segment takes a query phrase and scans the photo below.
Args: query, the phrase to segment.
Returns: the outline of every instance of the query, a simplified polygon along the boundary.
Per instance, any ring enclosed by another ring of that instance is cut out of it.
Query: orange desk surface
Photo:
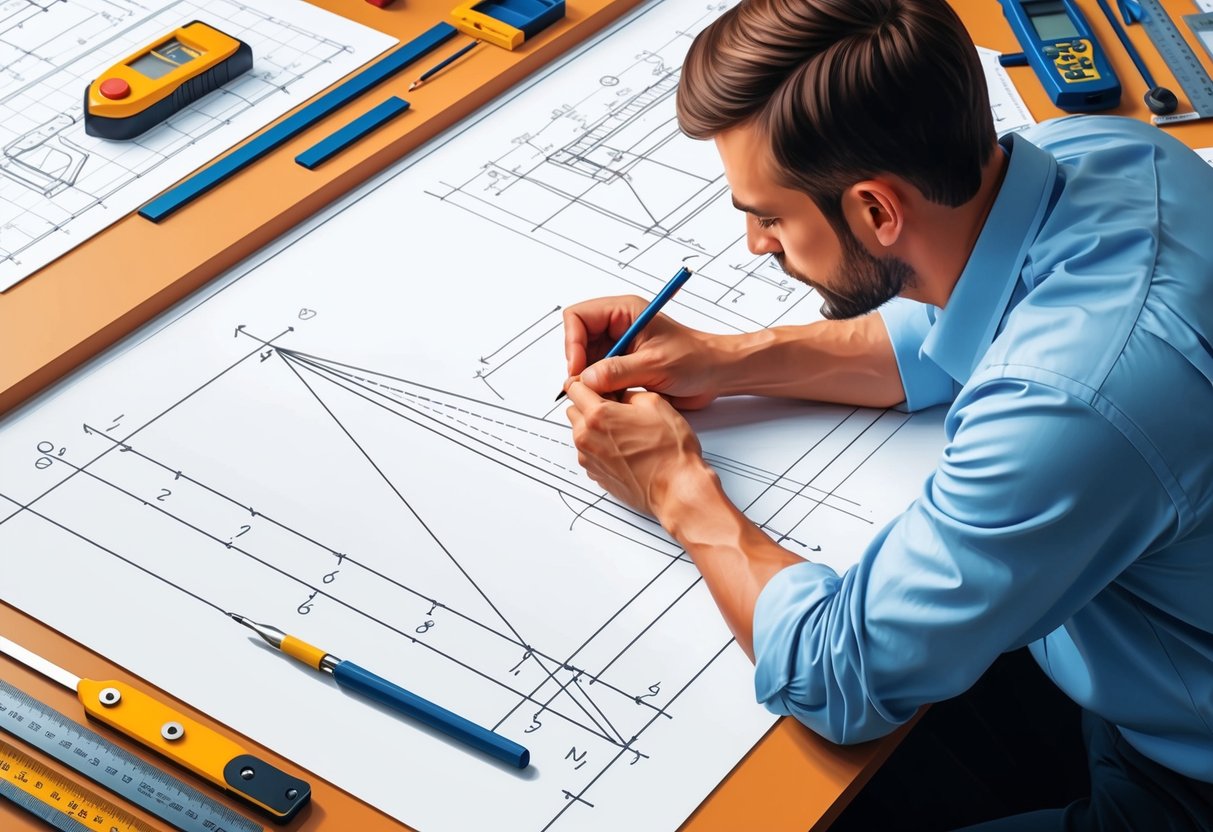
[[[429,86],[405,93],[414,72],[408,70],[313,128],[158,226],[132,214],[0,296],[0,414],[8,411],[294,225],[625,12],[636,0],[569,0],[568,18],[513,54],[490,48]],[[824,829],[898,743],[905,729],[884,740],[848,748],[833,746],[787,718],[770,731],[684,825],[686,832],[751,829],[796,831]],[[313,803],[284,829],[362,832],[408,828],[243,738],[242,743],[313,784]],[[84,677],[132,680],[124,671],[22,613],[0,604],[0,631]],[[414,105],[410,112],[314,172],[295,165],[293,156],[390,93],[406,97]],[[384,11],[359,0],[313,0],[316,4],[406,40],[423,31],[455,4],[452,0],[400,0]],[[1126,89],[1119,114],[1146,119],[1142,81],[1093,0],[1080,0]],[[979,45],[1006,51],[1018,48],[995,0],[952,0]],[[69,715],[80,715],[74,696],[0,657],[0,677]],[[1058,116],[1028,67],[1009,70],[1037,120]],[[5,801],[0,801],[0,828],[14,832],[31,832],[47,828]],[[1130,34],[1160,83],[1181,91],[1139,27]],[[1213,147],[1213,122],[1196,122],[1167,129],[1193,147]],[[1196,11],[1191,0],[1163,0],[1186,36],[1180,15]],[[184,711],[222,731],[227,730],[179,702]],[[1196,43],[1192,45],[1213,73],[1213,65]]]

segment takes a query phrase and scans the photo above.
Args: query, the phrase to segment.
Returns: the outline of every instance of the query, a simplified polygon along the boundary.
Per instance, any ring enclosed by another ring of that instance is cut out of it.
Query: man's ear
[[[858,236],[867,238],[886,248],[895,244],[901,236],[905,218],[905,205],[896,189],[888,182],[876,179],[856,182],[843,193],[842,207],[845,216]]]

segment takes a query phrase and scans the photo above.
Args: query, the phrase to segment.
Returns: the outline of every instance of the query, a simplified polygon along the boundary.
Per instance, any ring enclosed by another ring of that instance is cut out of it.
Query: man
[[[737,641],[755,661],[758,700],[839,743],[883,736],[928,704],[961,695],[1004,653],[1025,646],[1055,685],[1081,706],[1092,781],[1090,799],[997,829],[1201,829],[1213,823],[1213,246],[1205,205],[1213,195],[1213,173],[1180,142],[1140,122],[1106,116],[1063,119],[997,141],[977,55],[958,19],[943,0],[743,0],[694,40],[677,92],[679,125],[692,137],[715,141],[753,253],[770,254],[823,297],[825,322],[732,336],[708,335],[658,317],[623,357],[598,360],[645,304],[638,298],[607,298],[565,310],[571,424],[584,467],[609,492],[656,517],[697,563]],[[913,410],[949,402],[945,450],[921,497],[872,541],[856,565],[841,575],[782,549],[729,503],[680,410],[734,394],[761,394]]]

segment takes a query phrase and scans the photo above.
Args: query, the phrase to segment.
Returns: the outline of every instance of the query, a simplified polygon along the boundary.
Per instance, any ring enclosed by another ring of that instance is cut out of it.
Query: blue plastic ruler
[[[1194,111],[1154,117],[1153,122],[1160,125],[1213,117],[1213,80],[1166,11],[1160,0],[1136,0],[1136,5],[1140,7],[1140,23],[1146,31],[1158,52],[1182,88]]]
[[[88,778],[183,832],[264,832],[262,827],[149,763],[128,753],[108,740],[10,685],[0,680],[0,729]],[[77,826],[60,826],[64,829],[81,828]]]

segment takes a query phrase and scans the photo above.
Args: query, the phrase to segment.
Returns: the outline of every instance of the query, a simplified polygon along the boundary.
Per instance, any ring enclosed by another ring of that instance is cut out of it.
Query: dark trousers
[[[964,828],[964,832],[1201,832],[1213,832],[1213,784],[1192,780],[1151,761],[1130,747],[1113,725],[1081,709],[1052,684],[1025,649],[1003,655],[971,689],[957,698],[933,706],[835,823],[830,832],[939,832]]]

